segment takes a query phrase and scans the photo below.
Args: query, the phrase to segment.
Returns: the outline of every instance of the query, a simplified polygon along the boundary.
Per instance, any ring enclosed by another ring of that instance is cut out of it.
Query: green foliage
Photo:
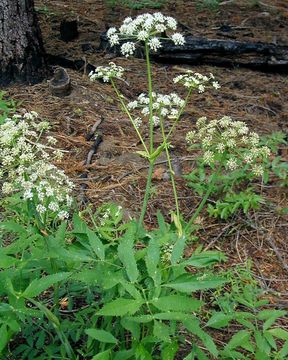
[[[127,7],[130,9],[136,10],[147,9],[160,9],[166,2],[166,0],[159,0],[155,1],[151,0],[136,0],[138,1],[130,0],[105,0],[108,6],[112,8],[114,8],[117,6]]]
[[[187,185],[193,189],[197,193],[202,197],[206,192],[211,184],[211,194],[224,194],[242,184],[253,179],[253,177],[248,171],[247,173],[245,165],[240,169],[228,172],[224,171],[218,174],[216,179],[212,182],[213,171],[211,175],[207,171],[207,167],[203,162],[203,158],[197,158],[197,165],[195,169],[190,173],[183,177],[188,181]]]
[[[270,181],[272,177],[277,179],[280,186],[284,186],[284,187],[288,186],[288,162],[283,159],[282,156],[275,156],[272,161],[266,161],[265,165],[265,169],[263,179],[266,184]],[[262,137],[262,144],[268,146],[276,154],[282,146],[287,148],[288,143],[287,140],[287,134],[280,132],[275,132],[268,136]]]
[[[197,298],[197,291],[216,288],[225,283],[225,277],[215,275],[212,270],[213,265],[226,258],[220,253],[211,251],[203,252],[198,249],[189,258],[184,258],[184,247],[185,239],[179,239],[174,227],[165,223],[159,213],[159,229],[149,232],[142,231],[143,237],[139,238],[136,222],[120,225],[113,241],[101,229],[101,221],[92,229],[76,213],[73,218],[73,226],[69,231],[66,222],[48,234],[41,233],[36,227],[11,221],[2,222],[0,226],[2,237],[10,236],[10,243],[0,249],[1,266],[0,283],[0,297],[1,349],[3,356],[17,357],[21,353],[22,359],[38,358],[42,359],[54,357],[76,359],[79,355],[88,359],[113,359],[146,358],[161,359],[161,354],[169,353],[170,359],[174,359],[183,338],[179,330],[184,327],[196,344],[201,343],[208,353],[217,356],[218,351],[211,337],[204,331],[200,321],[196,316],[204,303]],[[15,343],[7,348],[8,343],[16,336],[22,339],[20,344]],[[194,273],[188,272],[188,266],[194,268]],[[144,246],[137,247],[139,240]]]
[[[213,205],[209,203],[207,211],[210,216],[219,217],[225,220],[236,213],[240,210],[242,210],[246,216],[250,209],[258,209],[263,201],[262,197],[254,193],[250,189],[246,189],[248,190],[237,193],[232,192],[227,194],[223,200],[219,200]]]
[[[236,267],[235,271],[230,271],[230,282],[228,280],[225,288],[229,290],[221,293],[221,290],[217,290],[215,294],[215,303],[220,309],[220,311],[215,311],[207,322],[206,326],[216,329],[228,328],[234,324],[239,324],[242,328],[235,333],[220,352],[220,359],[286,359],[288,352],[288,332],[277,325],[277,320],[287,315],[287,311],[272,309],[263,309],[263,305],[267,304],[268,301],[261,299],[261,291],[252,276],[250,267],[246,268]],[[229,280],[229,275],[226,275]]]
[[[54,12],[45,5],[40,7],[35,7],[35,9],[37,13],[45,15],[49,17],[50,16],[54,16],[55,14],[55,12]]]
[[[241,210],[246,214],[252,209],[258,209],[261,203],[266,202],[263,198],[255,192],[253,185],[253,174],[248,169],[248,165],[244,163],[242,167],[232,171],[226,171],[223,169],[215,178],[215,169],[212,169],[212,172],[208,172],[207,164],[205,165],[202,157],[198,157],[195,169],[183,177],[188,181],[188,186],[192,188],[196,193],[202,197],[208,193],[217,199],[215,204],[209,204],[207,209],[210,216],[220,217],[225,220],[236,213]],[[272,161],[268,158],[263,160],[263,173],[262,180],[266,184],[273,179],[278,181],[279,186],[288,186],[288,162],[284,160],[281,156],[275,156]],[[287,146],[286,134],[279,132],[275,132],[268,136],[264,136],[260,138],[260,145],[268,147],[272,152],[277,153],[279,147]],[[246,187],[249,183],[249,188]]]
[[[0,125],[2,124],[5,119],[16,111],[16,103],[11,99],[7,99],[4,91],[0,91]]]
[[[201,11],[207,9],[211,11],[216,11],[220,8],[219,7],[220,0],[199,0],[196,5],[196,9],[199,11]]]

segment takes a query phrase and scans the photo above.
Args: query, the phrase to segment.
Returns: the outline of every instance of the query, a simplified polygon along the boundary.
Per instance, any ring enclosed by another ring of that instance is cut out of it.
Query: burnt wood
[[[186,42],[184,46],[176,46],[170,40],[162,40],[162,46],[157,53],[151,53],[153,60],[158,62],[180,64],[189,64],[196,65],[203,64],[227,67],[244,67],[262,71],[281,72],[288,73],[288,46],[284,46],[267,43],[257,42],[245,42],[230,40],[195,38],[191,36],[185,37]],[[118,56],[121,56],[119,45],[115,47],[110,47],[106,33],[101,35],[100,49],[111,52]],[[143,50],[139,49],[134,56],[143,57]]]

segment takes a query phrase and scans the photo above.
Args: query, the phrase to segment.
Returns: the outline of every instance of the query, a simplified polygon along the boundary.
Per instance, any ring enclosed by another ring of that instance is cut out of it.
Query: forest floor
[[[76,184],[87,183],[86,195],[95,208],[106,202],[116,202],[124,207],[127,217],[132,217],[139,212],[141,202],[144,196],[147,170],[147,163],[134,152],[142,149],[126,116],[122,114],[112,89],[109,85],[90,81],[85,70],[79,72],[67,69],[72,81],[73,91],[68,97],[58,98],[51,95],[47,81],[30,87],[15,85],[8,90],[13,99],[23,102],[21,106],[37,112],[51,123],[53,136],[59,141],[58,146],[66,150],[65,157],[61,165]],[[279,209],[288,207],[287,188],[279,186],[278,182],[272,178],[268,184],[259,184],[259,192],[267,199],[260,210],[250,212],[248,218],[242,214],[232,217],[228,222],[208,217],[204,209],[199,222],[198,238],[204,248],[223,250],[229,256],[228,267],[253,259],[252,272],[264,289],[269,300],[279,308],[288,308],[288,244],[287,239],[288,219]],[[288,132],[288,108],[287,75],[261,72],[240,68],[221,68],[206,66],[193,66],[194,70],[204,74],[212,72],[221,85],[220,91],[207,92],[204,96],[196,93],[183,116],[173,139],[173,159],[180,165],[182,174],[188,174],[195,166],[195,154],[187,151],[185,136],[199,116],[206,116],[210,119],[228,115],[237,120],[242,120],[261,135],[267,135],[277,131]],[[82,49],[99,47],[100,35],[109,27],[119,25],[125,17],[143,12],[121,7],[111,8],[105,2],[93,0],[38,0],[36,3],[47,53],[73,59],[82,59],[96,66],[107,64],[111,59],[126,69],[127,83],[121,83],[121,90],[130,101],[141,93],[147,91],[144,60],[131,58],[116,58],[104,51],[86,52]],[[160,11],[176,18],[193,36],[214,39],[231,39],[247,41],[259,41],[288,45],[288,8],[286,0],[256,1],[227,2],[214,11],[207,9],[198,9],[194,1],[169,1]],[[151,229],[156,223],[156,210],[160,210],[168,221],[170,211],[174,204],[172,188],[169,181],[165,180],[167,169],[165,158],[161,158],[153,176],[153,192],[145,221]],[[170,93],[176,89],[172,79],[185,69],[192,69],[189,65],[153,64],[154,87],[161,93]],[[187,185],[187,180],[177,176],[177,187],[179,191],[181,212],[184,218],[188,220],[201,199]],[[98,129],[104,137],[89,167],[84,164],[92,143],[85,138],[98,119],[103,119]],[[60,40],[59,27],[62,18],[77,19],[80,33],[78,38],[67,43]],[[279,151],[288,162],[287,149],[283,146]],[[228,25],[233,30],[226,32],[221,30],[222,25]],[[84,172],[88,175],[87,180],[79,178]],[[181,94],[181,88],[176,90]]]

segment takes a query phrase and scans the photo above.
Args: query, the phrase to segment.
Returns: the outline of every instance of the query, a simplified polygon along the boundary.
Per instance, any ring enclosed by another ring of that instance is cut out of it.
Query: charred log
[[[203,64],[227,67],[244,67],[264,71],[281,72],[288,73],[288,46],[282,46],[273,44],[257,42],[245,42],[230,40],[209,39],[201,38],[194,38],[187,35],[185,46],[177,46],[168,40],[162,41],[162,46],[157,53],[152,54],[153,60],[161,63],[189,64],[196,65]],[[100,49],[108,51],[120,56],[120,46],[110,47],[106,34],[101,35]],[[136,57],[143,57],[143,52],[138,51]]]

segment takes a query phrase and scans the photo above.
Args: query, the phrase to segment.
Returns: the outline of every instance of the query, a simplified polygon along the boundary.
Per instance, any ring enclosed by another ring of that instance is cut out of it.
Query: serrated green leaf
[[[103,343],[108,343],[117,344],[118,341],[117,340],[111,333],[104,330],[98,329],[90,328],[85,330],[85,333],[92,338]]]
[[[136,261],[135,259],[134,242],[134,235],[135,237],[134,229],[131,230],[129,229],[123,238],[120,239],[120,243],[118,247],[118,255],[120,260],[123,264],[126,271],[127,275],[131,282],[136,282],[137,278],[138,278],[139,274]]]
[[[169,326],[159,321],[154,320],[153,333],[153,335],[160,340],[164,342],[170,342],[170,330]]]
[[[258,313],[257,318],[261,320],[266,320],[263,325],[263,330],[265,331],[269,329],[275,322],[277,319],[281,317],[286,315],[287,313],[286,311],[278,310],[263,310]]]
[[[125,329],[131,333],[133,338],[137,340],[137,342],[140,338],[140,326],[138,322],[132,321],[125,317],[121,319],[121,324],[123,327]]]
[[[138,323],[146,323],[150,322],[155,319],[159,320],[176,321],[183,321],[187,319],[187,313],[177,312],[167,312],[163,313],[158,313],[151,315],[142,315],[131,317],[127,317],[128,320],[131,321]],[[193,315],[189,315],[190,318],[193,318]]]
[[[156,213],[159,228],[160,232],[162,232],[164,235],[167,231],[167,226],[165,222],[165,220],[163,216],[160,211],[161,210],[157,210],[157,215]]]
[[[171,257],[171,261],[172,265],[176,265],[178,261],[182,258],[183,255],[186,242],[187,238],[183,235],[184,236],[179,237],[173,247]]]
[[[72,276],[71,275],[71,279],[79,281],[84,283],[88,285],[94,285],[99,283],[99,280],[97,272],[96,273],[95,269],[85,269]]]
[[[247,360],[247,357],[239,352],[234,350],[223,350],[222,349],[221,354],[226,360],[226,358],[230,359],[230,358],[234,360],[241,360],[239,359]]]
[[[127,360],[132,358],[132,357],[134,358],[135,353],[134,349],[128,349],[130,350],[125,350],[117,351],[117,352],[113,358],[113,360]]]
[[[252,353],[254,353],[254,349],[255,351],[253,343],[249,340],[247,341],[242,343],[242,348]]]
[[[203,351],[196,345],[194,345],[193,348],[192,352],[186,356],[183,360],[196,360],[194,359],[201,360],[209,360],[209,359]]]
[[[129,283],[123,279],[123,281],[121,281],[121,283],[124,288],[134,299],[138,299],[142,300],[143,299],[140,293],[132,283]]]
[[[180,295],[171,295],[159,298],[151,301],[152,304],[159,309],[165,311],[176,311],[191,312],[195,311],[200,308],[203,303],[203,302],[193,298],[185,296],[178,294]]]
[[[101,310],[97,313],[97,315],[110,316],[119,316],[128,315],[126,314],[132,315],[138,311],[144,302],[140,300],[129,299],[123,298],[119,298],[109,303],[104,305]]]
[[[162,347],[161,354],[161,359],[170,360],[174,360],[179,347],[177,341],[173,341],[172,343],[167,345],[163,348]]]
[[[67,250],[63,248],[56,249],[58,257],[68,261],[83,262],[91,262],[95,261],[92,257],[87,255],[86,252],[80,251],[75,249],[69,248],[69,250]]]
[[[5,269],[10,267],[16,264],[16,263],[20,261],[17,258],[0,253],[0,269]]]
[[[97,354],[93,356],[92,360],[109,360],[111,359],[110,354],[111,356],[111,350],[109,350],[111,349],[107,350],[103,352]]]
[[[81,219],[79,215],[75,212],[73,215],[73,233],[78,234],[76,233],[82,234],[86,234],[87,230],[87,226],[84,220]]]
[[[256,348],[258,348],[264,351],[265,353],[266,342],[267,344],[267,342],[263,336],[263,335],[260,331],[256,330],[254,333],[254,336],[256,344]],[[270,346],[268,346],[268,349],[270,349]]]
[[[217,329],[219,329],[223,327],[226,327],[229,323],[234,317],[234,315],[232,314],[226,314],[221,312],[217,312],[216,314],[215,312],[206,324],[206,326],[211,327]]]
[[[138,315],[140,316],[127,317],[126,319],[129,321],[139,323],[148,323],[152,321],[153,319],[154,321],[154,319],[153,315]]]
[[[242,343],[246,342],[250,339],[251,335],[251,333],[247,330],[240,330],[240,331],[233,335],[231,339],[225,347],[225,350],[231,350],[241,347]]]
[[[187,313],[177,312],[166,312],[164,313],[157,313],[153,315],[155,319],[163,320],[180,321],[185,321],[183,320],[187,319]],[[191,318],[194,316],[190,315],[188,316]]]
[[[56,315],[55,315],[45,306],[41,303],[32,299],[29,299],[32,303],[36,305],[45,315],[48,319],[50,321],[56,325],[56,327],[60,327],[60,322]]]
[[[161,274],[158,268],[158,266],[160,258],[160,248],[156,238],[152,238],[149,242],[149,244],[147,248],[147,252],[145,257],[145,261],[148,274],[153,280],[155,285],[156,286],[160,285],[161,281]]]
[[[14,240],[11,244],[7,246],[2,249],[3,254],[9,255],[8,254],[14,255],[18,253],[20,253],[24,250],[30,247],[34,242],[38,240],[42,237],[38,234],[34,234],[36,235],[28,236],[23,235],[18,238],[19,239]]]
[[[269,343],[270,347],[274,349],[275,350],[277,350],[277,345],[272,335],[269,333],[265,331],[263,334],[267,342]]]
[[[153,359],[149,351],[145,348],[143,344],[141,344],[141,343],[137,345],[135,352],[135,359],[138,360],[153,360]]]
[[[104,246],[98,237],[92,230],[88,229],[87,228],[87,233],[89,242],[94,252],[101,260],[105,260],[105,248]]]
[[[2,326],[0,328],[0,355],[1,353],[7,345],[9,341],[8,331],[7,330],[7,326],[6,324],[2,324]]]
[[[285,359],[288,355],[288,341],[286,341],[281,349],[279,353],[280,359]]]
[[[180,279],[176,282],[165,284],[163,284],[163,286],[175,289],[176,290],[181,292],[188,293],[194,292],[200,290],[216,288],[224,284],[225,284],[226,280],[222,278],[212,277],[206,276],[208,277],[201,276],[199,277],[195,276],[191,276],[190,279],[186,279],[182,281]]]
[[[181,263],[181,265],[188,266],[192,266],[198,268],[206,267],[212,265],[221,261],[225,261],[226,258],[224,254],[220,252],[212,251],[207,251],[199,254],[192,254],[192,256],[188,259]]]
[[[116,271],[107,270],[109,271],[105,272],[105,279],[101,279],[103,280],[102,287],[103,285],[103,289],[107,290],[112,288],[116,285],[121,284],[125,281],[122,270],[115,272]]]
[[[272,329],[268,329],[270,330],[266,331],[275,337],[279,339],[288,341],[288,331],[285,330],[280,328],[276,328]]]
[[[192,320],[187,320],[183,321],[183,325],[187,328],[188,331],[195,335],[202,341],[206,348],[210,353],[216,357],[218,356],[218,351],[216,346],[211,336],[202,329],[199,325],[199,321],[196,319],[190,319]]]
[[[1,222],[0,225],[0,229],[3,229],[10,232],[20,234],[18,235],[23,235],[27,233],[26,228],[23,226],[14,221],[7,221],[5,222]]]
[[[58,273],[46,276],[39,279],[34,279],[25,290],[22,294],[21,296],[27,298],[31,298],[35,297],[39,295],[53,285],[59,282],[67,279],[72,273],[70,272],[61,272],[63,273]]]
[[[62,222],[58,228],[56,233],[55,236],[55,242],[59,245],[57,246],[65,244],[65,241],[67,229],[67,222]]]
[[[271,357],[265,353],[265,352],[258,349],[255,354],[255,360],[271,360]]]
[[[278,318],[286,315],[287,313],[287,311],[283,310],[276,310],[266,309],[261,311],[260,311],[257,316],[258,319],[261,320],[266,320],[272,318]]]

